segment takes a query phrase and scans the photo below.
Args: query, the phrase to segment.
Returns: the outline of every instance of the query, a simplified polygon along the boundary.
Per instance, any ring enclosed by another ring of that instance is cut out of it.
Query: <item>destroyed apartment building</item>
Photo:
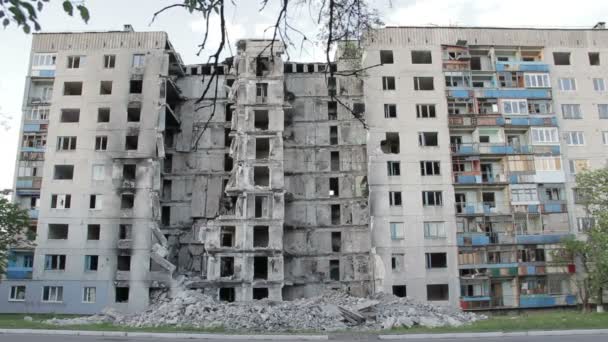
[[[577,304],[572,280],[576,263],[553,260],[563,238],[583,233],[594,221],[585,214],[575,187],[575,173],[604,166],[608,143],[608,104],[605,100],[608,58],[607,33],[602,24],[590,29],[517,29],[434,27],[387,27],[370,33],[353,55],[340,48],[335,64],[288,62],[282,43],[252,39],[238,40],[235,54],[216,66],[208,64],[185,65],[163,32],[135,32],[129,25],[122,31],[34,34],[24,97],[20,143],[16,161],[14,200],[29,211],[36,241],[11,248],[8,268],[0,285],[0,312],[96,313],[109,306],[124,312],[141,312],[161,290],[183,285],[222,301],[289,300],[317,295],[327,289],[341,289],[359,297],[381,292],[471,310],[564,306]],[[366,70],[358,76],[349,72],[353,67]]]

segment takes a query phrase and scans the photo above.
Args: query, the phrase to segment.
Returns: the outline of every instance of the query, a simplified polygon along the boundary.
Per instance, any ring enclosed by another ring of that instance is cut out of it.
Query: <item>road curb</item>
[[[227,340],[289,340],[310,341],[329,340],[328,335],[252,335],[208,334],[186,333],[158,333],[136,332],[110,331],[92,331],[70,330],[27,329],[0,329],[0,334],[25,334],[48,335],[88,336],[126,337],[147,337],[177,339],[204,339]]]
[[[571,336],[576,335],[608,335],[608,329],[585,329],[583,330],[561,330],[539,331],[515,332],[498,332],[476,333],[439,333],[417,334],[393,334],[379,335],[378,338],[382,340],[422,339],[448,339],[488,337],[514,337],[537,336],[562,336],[567,335]]]

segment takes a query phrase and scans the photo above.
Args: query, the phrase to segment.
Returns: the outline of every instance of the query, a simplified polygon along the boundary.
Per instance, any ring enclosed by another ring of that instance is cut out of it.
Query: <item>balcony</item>
[[[518,127],[539,126],[554,127],[558,125],[557,118],[553,116],[549,117],[520,116],[514,116],[502,118],[503,122],[502,121],[503,125],[507,126]]]
[[[6,274],[6,278],[10,280],[21,280],[32,279],[33,269],[32,267],[24,267],[8,266]]]
[[[129,280],[130,276],[130,271],[123,271],[117,270],[115,276],[115,280],[120,281],[125,281]]]
[[[509,234],[504,232],[457,232],[457,244],[459,247],[468,246],[482,246],[498,244],[512,244],[515,242],[515,238],[513,234]]]
[[[572,294],[537,294],[525,295],[521,294],[519,301],[519,308],[532,308],[549,307],[560,306],[577,305],[577,297]]]
[[[38,209],[30,209],[28,210],[29,218],[33,220],[37,220],[38,219],[39,211]]]
[[[453,179],[454,184],[464,185],[471,184],[501,185],[505,185],[508,184],[507,180],[507,176],[503,174],[493,173],[483,173],[479,171],[471,171],[469,172],[454,172]]]
[[[16,182],[16,188],[19,189],[40,189],[41,187],[42,177],[19,177]]]
[[[511,208],[507,205],[501,203],[493,202],[457,202],[455,205],[457,215],[462,215],[466,216],[473,215],[504,215],[511,214]]]
[[[44,153],[45,151],[45,146],[34,146],[32,147],[21,147],[21,152],[33,152]]]
[[[500,61],[496,61],[496,72],[518,72],[516,71],[524,72],[549,72],[549,65],[541,62],[517,61],[505,61],[507,62]]]
[[[543,202],[541,205],[541,212],[544,213],[566,213],[567,211],[567,205],[565,201],[546,201],[548,202]]]
[[[552,93],[550,89],[538,89],[516,88],[466,88],[451,88],[445,91],[448,98],[489,98],[512,99],[552,99]]]
[[[519,244],[555,244],[559,243],[563,240],[571,235],[568,231],[563,233],[533,234],[518,234],[516,237],[516,242]]]
[[[46,132],[48,128],[48,124],[24,124],[23,127],[23,132],[33,133],[36,132]]]
[[[461,144],[451,144],[451,150],[453,155],[480,155],[484,154],[489,155],[502,155],[525,154],[529,154],[534,153],[533,147],[528,145],[510,145],[506,143],[463,143]]]

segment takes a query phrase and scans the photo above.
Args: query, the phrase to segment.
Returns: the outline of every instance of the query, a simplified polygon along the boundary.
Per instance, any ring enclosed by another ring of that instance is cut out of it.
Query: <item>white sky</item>
[[[608,1],[591,0],[368,0],[382,11],[386,25],[406,25],[521,26],[581,27],[590,27],[599,21],[608,21]],[[40,17],[44,31],[120,30],[123,24],[129,23],[138,31],[166,31],[185,63],[203,63],[207,58],[196,56],[197,44],[201,41],[204,24],[200,16],[192,15],[181,9],[177,9],[160,16],[154,24],[149,25],[153,13],[164,5],[183,2],[179,0],[86,0],[92,17],[88,25],[76,18],[70,18],[62,13],[59,0],[53,0]],[[13,25],[5,30],[0,30],[0,189],[12,187],[14,167],[16,156],[21,109],[31,38]],[[264,29],[271,23],[276,12],[271,8],[262,14],[258,13],[259,0],[234,0],[239,6],[229,11],[228,20],[229,39],[232,45],[240,38],[269,38],[270,32],[264,33]],[[315,38],[317,26],[308,8],[299,8],[291,14],[300,29],[311,38]],[[290,57],[294,60],[322,59],[322,50],[313,44],[306,44],[302,52],[294,51]],[[210,44],[219,41],[218,37],[211,37]],[[275,5],[280,0],[270,0]],[[218,21],[211,21],[216,26]]]

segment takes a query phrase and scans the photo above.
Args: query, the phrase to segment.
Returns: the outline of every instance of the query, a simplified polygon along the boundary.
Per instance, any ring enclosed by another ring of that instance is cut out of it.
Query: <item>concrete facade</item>
[[[16,161],[15,200],[29,210],[38,234],[34,245],[14,246],[8,272],[0,285],[1,312],[95,313],[108,306],[131,312],[145,308],[154,292],[181,282],[224,300],[285,299],[312,296],[327,288],[341,288],[357,295],[385,292],[467,309],[557,306],[574,304],[570,276],[576,266],[551,262],[551,254],[565,235],[584,232],[585,216],[573,197],[574,171],[605,166],[608,132],[608,100],[604,109],[608,60],[606,32],[602,27],[586,30],[390,27],[369,33],[353,58],[339,49],[336,64],[284,62],[281,44],[251,39],[237,42],[236,54],[219,65],[184,65],[163,32],[114,32],[35,34],[24,98],[23,138]],[[350,69],[371,67],[359,76],[348,75]],[[339,71],[333,79],[326,71],[327,66]]]

